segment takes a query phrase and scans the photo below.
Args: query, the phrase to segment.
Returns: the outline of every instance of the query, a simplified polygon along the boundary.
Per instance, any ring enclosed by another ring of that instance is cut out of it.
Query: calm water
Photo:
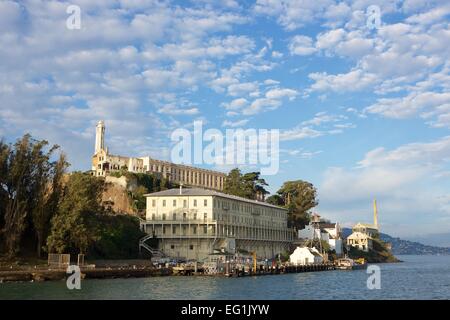
[[[0,299],[450,299],[450,256],[398,256],[404,263],[392,264],[380,264],[381,270],[381,290],[368,290],[366,285],[367,277],[366,270],[350,271],[332,271],[255,277],[235,278],[193,277],[163,277],[132,279],[83,280],[81,290],[68,290],[65,285],[65,281],[37,283],[8,283],[0,284]]]

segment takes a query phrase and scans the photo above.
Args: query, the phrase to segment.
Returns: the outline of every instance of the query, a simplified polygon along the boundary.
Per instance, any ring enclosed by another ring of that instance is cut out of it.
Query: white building
[[[370,235],[360,232],[354,232],[349,236],[347,238],[347,245],[354,247],[355,247],[360,250],[367,252],[371,249],[373,248],[373,241]]]
[[[290,256],[290,263],[294,265],[322,264],[324,260],[323,257],[316,248],[302,247],[297,247],[294,251]]]
[[[222,253],[233,255],[240,252],[247,253],[256,251],[258,258],[269,259],[280,253],[286,251],[293,240],[293,230],[287,227],[287,209],[265,203],[220,193],[214,190],[181,188],[167,190],[146,195],[147,201],[146,221],[143,225],[144,231],[149,234],[154,234],[158,241],[158,249],[170,257],[201,260],[206,260],[212,253]]]
[[[95,152],[92,158],[92,171],[95,176],[107,176],[111,173],[116,171],[125,170],[136,173],[150,173],[176,183],[182,183],[186,185],[218,190],[222,190],[226,175],[220,172],[171,163],[171,162],[154,159],[150,157],[130,157],[110,154],[107,147],[105,147],[105,122],[99,121],[96,127]]]
[[[320,239],[328,243],[331,250],[335,250],[337,255],[341,255],[343,252],[343,242],[341,236],[341,229],[339,223],[329,223],[321,221],[316,224],[311,223],[303,229],[298,230],[298,238],[303,240],[307,240]]]

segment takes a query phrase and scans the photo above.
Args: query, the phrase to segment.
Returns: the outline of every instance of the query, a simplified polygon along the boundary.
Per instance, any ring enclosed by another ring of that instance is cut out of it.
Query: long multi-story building
[[[146,219],[142,226],[145,232],[157,239],[159,250],[170,257],[200,260],[205,260],[215,254],[234,255],[238,253],[245,253],[256,252],[258,258],[269,259],[287,250],[294,238],[294,231],[287,226],[287,210],[270,204],[221,193],[213,190],[180,188],[162,191],[145,195],[147,199]]]
[[[171,162],[154,159],[150,157],[131,157],[115,155],[110,154],[105,146],[105,125],[103,121],[99,121],[96,127],[95,152],[92,158],[92,171],[95,176],[106,176],[113,172],[124,170],[137,173],[151,173],[175,183],[181,183],[188,186],[200,187],[209,189],[222,190],[225,178],[225,174],[221,172],[172,163]]]

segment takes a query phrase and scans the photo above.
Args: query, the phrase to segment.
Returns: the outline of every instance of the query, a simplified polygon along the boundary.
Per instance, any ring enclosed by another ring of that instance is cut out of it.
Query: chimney
[[[180,195],[182,195],[182,183],[180,183],[179,192]]]

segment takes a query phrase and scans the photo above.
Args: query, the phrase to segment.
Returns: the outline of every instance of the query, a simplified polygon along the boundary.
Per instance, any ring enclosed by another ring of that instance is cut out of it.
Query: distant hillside
[[[416,242],[401,239],[397,237],[397,238],[391,236],[383,233],[381,233],[380,236],[381,240],[392,244],[392,253],[395,255],[417,255],[440,254],[450,254],[450,248],[432,246],[426,245]],[[352,232],[350,228],[343,228],[342,231],[344,238],[348,237]]]
[[[442,247],[450,247],[450,233],[436,233],[434,234],[418,235],[414,237],[409,237],[409,239],[408,240],[422,243],[426,245]]]

